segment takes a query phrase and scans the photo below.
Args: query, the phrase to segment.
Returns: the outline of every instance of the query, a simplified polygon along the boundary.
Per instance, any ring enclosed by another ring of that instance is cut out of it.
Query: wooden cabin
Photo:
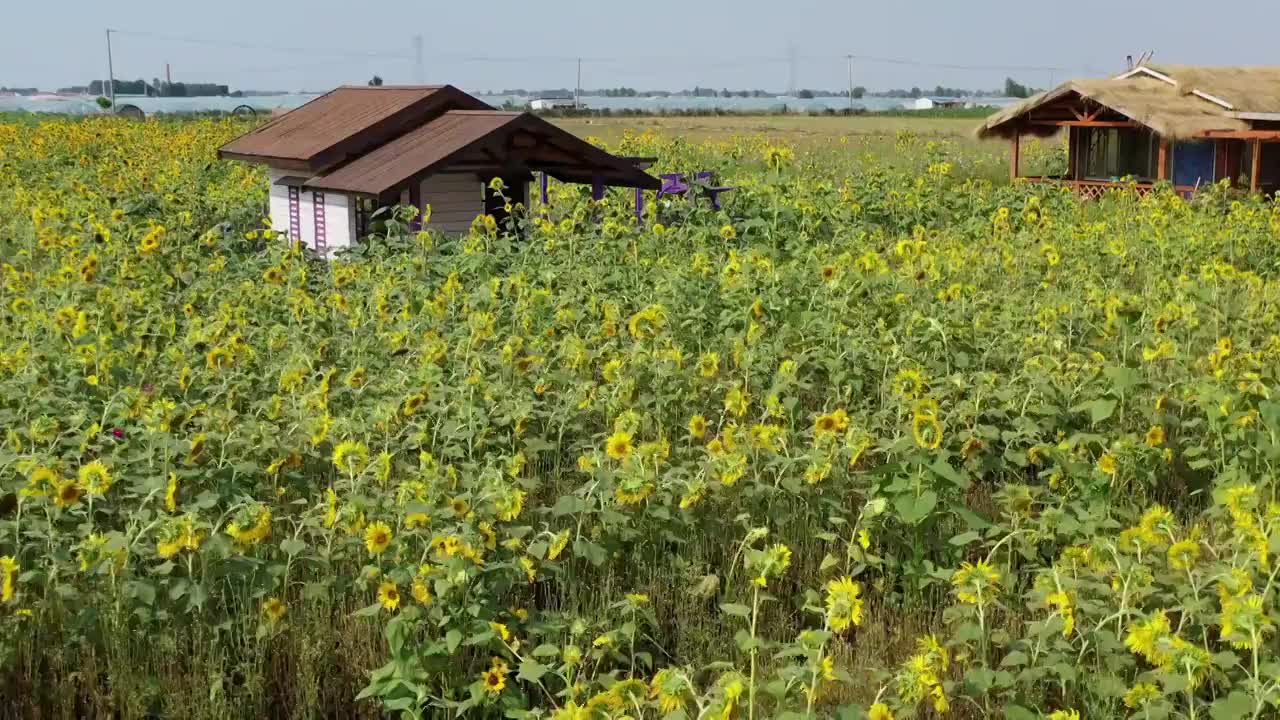
[[[593,196],[600,199],[608,186],[658,190],[662,184],[630,159],[614,156],[534,115],[500,111],[450,85],[436,86],[344,86],[321,96],[229,142],[217,151],[222,158],[265,164],[268,168],[270,217],[273,228],[327,256],[366,235],[372,215],[382,206],[408,205],[431,210],[428,228],[450,233],[465,233],[478,215],[494,215],[501,223],[507,202],[528,204],[528,187],[534,172],[570,183],[590,184]],[[506,188],[501,197],[488,187],[493,178],[501,178]]]
[[[1065,175],[1025,177],[1029,181],[1070,184],[1084,194],[1095,196],[1112,187],[1134,185],[1143,193],[1159,181],[1170,181],[1179,192],[1189,193],[1204,185],[1227,179],[1234,186],[1268,194],[1280,190],[1280,66],[1235,67],[1146,64],[1109,79],[1073,80],[995,113],[977,131],[978,137],[1004,137],[1011,141],[1010,177],[1021,177],[1021,137],[1046,136],[1066,130],[1068,141],[1068,165]]]

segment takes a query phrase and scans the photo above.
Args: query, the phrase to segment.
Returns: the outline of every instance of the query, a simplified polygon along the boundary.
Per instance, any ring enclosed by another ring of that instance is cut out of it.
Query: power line
[[[146,31],[112,29],[114,34],[184,43],[227,48],[321,55],[380,58],[414,59],[411,53],[399,53],[334,49],[336,48],[295,47],[267,44],[252,43],[163,34]]]
[[[605,64],[632,64],[642,62],[678,61],[699,63],[701,67],[730,67],[748,62],[759,63],[793,64],[800,60],[810,61],[853,60],[865,63],[876,63],[940,69],[984,71],[1048,72],[1063,73],[1079,70],[1097,74],[1109,72],[1090,66],[1059,66],[946,63],[932,62],[909,58],[853,54],[827,55],[799,55],[791,45],[785,56],[772,56],[676,55],[594,56],[562,55],[497,55],[456,52],[431,53],[431,59],[459,63],[512,63],[551,62]],[[330,47],[305,47],[255,43],[159,33],[149,31],[112,29],[115,34],[216,47],[336,56],[396,59],[418,61],[416,46],[413,52],[399,52],[352,50]]]

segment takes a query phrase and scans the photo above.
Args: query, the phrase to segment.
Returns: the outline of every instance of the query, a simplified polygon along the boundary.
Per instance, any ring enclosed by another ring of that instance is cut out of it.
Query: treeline
[[[165,82],[156,79],[149,83],[141,78],[133,81],[116,79],[111,85],[117,95],[143,95],[155,97],[188,97],[235,96],[226,84],[204,83]],[[98,95],[107,95],[107,83],[102,80],[94,80],[88,86],[88,93]]]
[[[979,118],[988,116],[991,112],[990,107],[962,108],[937,108],[930,110],[910,111],[895,109],[870,111],[864,108],[833,108],[807,109],[782,104],[769,108],[737,109],[722,107],[692,108],[561,108],[533,111],[537,115],[550,118],[708,117],[731,116],[802,116],[817,117],[840,116],[880,116],[922,118],[927,117],[952,118]],[[507,102],[502,109],[514,111],[526,110],[523,105]]]
[[[978,90],[938,85],[931,89],[918,87],[893,89],[873,92],[862,86],[852,88],[852,98],[859,99],[867,96],[906,99],[915,99],[928,96],[962,98],[999,96],[1025,98],[1040,91],[1006,77],[1004,88],[988,90]],[[743,98],[778,97],[786,93],[761,89],[719,89],[697,86],[679,91],[643,90],[624,86],[613,88],[581,89],[582,96],[605,97],[654,97]],[[533,90],[517,88],[503,90],[499,93],[488,93],[522,97],[573,97],[573,89],[564,88]],[[822,97],[850,97],[850,89],[837,90],[807,88],[794,91],[797,99],[810,99]]]

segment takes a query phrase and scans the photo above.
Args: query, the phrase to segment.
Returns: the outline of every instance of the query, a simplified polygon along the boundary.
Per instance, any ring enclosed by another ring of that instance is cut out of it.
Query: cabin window
[[[1157,151],[1155,135],[1147,128],[1088,128],[1083,138],[1086,144],[1085,163],[1085,178],[1091,180],[1115,181],[1127,176],[1135,179],[1148,180],[1156,176]]]
[[[360,239],[365,237],[369,233],[371,218],[373,214],[378,208],[376,200],[374,198],[366,196],[352,196],[352,202],[355,221],[356,239]]]

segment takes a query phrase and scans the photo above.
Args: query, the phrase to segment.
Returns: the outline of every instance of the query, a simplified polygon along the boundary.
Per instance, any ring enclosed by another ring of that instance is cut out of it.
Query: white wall
[[[289,217],[288,187],[280,185],[275,182],[288,173],[271,167],[268,171],[269,181],[269,201],[270,217],[272,224],[272,229],[282,233],[286,233],[290,230]]]
[[[344,193],[324,192],[325,211],[324,216],[326,227],[326,240],[330,253],[342,248],[350,247],[352,243],[352,222],[349,197]]]
[[[484,213],[483,185],[472,173],[446,174],[431,175],[421,182],[421,201],[424,206],[430,205],[432,215],[426,228],[452,234],[467,232],[477,216]]]
[[[346,194],[338,192],[324,192],[324,212],[326,247],[330,255],[338,249],[351,246],[354,235],[354,218],[351,212],[351,202]],[[270,217],[273,229],[286,234],[291,233],[289,210],[289,188],[275,182],[289,173],[269,168],[270,189],[269,194]],[[299,188],[299,237],[295,238],[314,250],[316,245],[314,197],[316,191],[306,188]]]

